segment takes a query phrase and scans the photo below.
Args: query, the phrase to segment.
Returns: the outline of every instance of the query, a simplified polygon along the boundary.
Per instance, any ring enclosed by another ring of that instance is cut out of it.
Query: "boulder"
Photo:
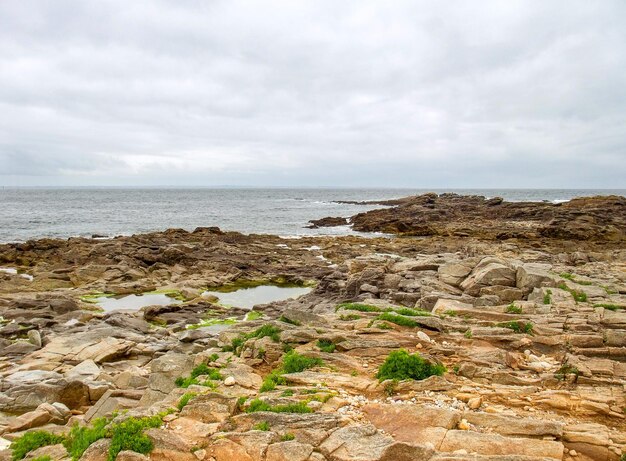
[[[341,428],[333,432],[319,447],[319,451],[331,461],[360,461],[379,460],[383,455],[385,450],[395,442],[390,436],[381,434],[374,425],[368,424],[363,425],[354,425]]]
[[[438,269],[438,276],[440,281],[446,284],[458,287],[471,272],[474,266],[471,262],[465,261],[459,262],[452,262],[441,265]]]
[[[516,271],[509,267],[499,262],[489,262],[485,264],[480,263],[459,286],[469,295],[476,296],[480,293],[480,289],[487,286],[494,286],[496,285],[512,287],[516,286]]]

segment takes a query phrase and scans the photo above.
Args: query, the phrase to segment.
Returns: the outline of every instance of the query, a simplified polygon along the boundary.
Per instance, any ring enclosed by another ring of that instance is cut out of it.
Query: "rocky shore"
[[[567,203],[508,203],[498,199],[428,194],[380,204],[387,207],[353,216],[348,222],[357,230],[398,235],[394,237],[312,237],[289,239],[266,235],[247,235],[210,228],[178,230],[109,239],[40,240],[0,246],[0,332],[0,460],[64,460],[365,461],[497,461],[617,461],[626,459],[626,200],[622,197],[581,198]],[[305,296],[255,306],[253,311],[224,305],[204,291],[232,291],[264,285],[312,288]],[[150,293],[169,297],[172,301],[136,310],[102,311],[98,299]],[[333,218],[312,225],[345,225],[345,218]]]

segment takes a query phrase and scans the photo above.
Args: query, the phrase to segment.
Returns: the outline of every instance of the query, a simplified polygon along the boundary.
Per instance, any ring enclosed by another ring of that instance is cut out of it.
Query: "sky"
[[[94,2],[79,0],[7,0],[0,2],[0,186],[286,186],[461,188],[626,188],[626,1],[555,0],[395,1],[342,0],[280,1],[105,0]]]

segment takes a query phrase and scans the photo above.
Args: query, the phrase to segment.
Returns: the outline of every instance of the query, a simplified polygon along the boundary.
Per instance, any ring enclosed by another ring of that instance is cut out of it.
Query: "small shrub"
[[[64,442],[64,437],[45,431],[32,431],[26,433],[12,442],[10,448],[12,451],[12,460],[15,461],[22,459],[30,452],[41,447],[58,444]]]
[[[286,354],[283,359],[282,369],[284,373],[292,373],[301,372],[307,369],[323,365],[322,359],[309,357],[299,354],[295,351]]]
[[[84,452],[90,445],[106,436],[106,427],[109,422],[106,418],[98,418],[93,420],[91,426],[80,426],[76,424],[72,427],[64,443],[69,455],[73,461],[79,460],[82,456]]]
[[[385,312],[378,316],[377,319],[386,321],[402,326],[411,327],[415,327],[419,324],[412,319],[404,316],[388,312]]]
[[[336,347],[334,343],[331,341],[327,339],[321,339],[317,341],[317,346],[321,351],[325,352],[330,353],[334,352]]]
[[[351,373],[351,376],[358,376],[358,372],[355,370],[354,369]]]
[[[560,274],[560,277],[564,278],[568,280],[574,280],[574,278],[573,274],[565,272]]]
[[[259,339],[265,337],[270,337],[275,343],[280,341],[279,335],[282,330],[270,324],[267,324],[260,327],[256,330],[252,332],[248,333],[244,333],[231,340],[231,345],[223,348],[226,351],[231,351],[237,354],[240,352],[240,349],[246,341],[252,338],[256,338]]]
[[[562,283],[558,285],[558,288],[568,291],[572,296],[577,303],[580,302],[586,302],[587,300],[587,294],[581,291],[569,288],[567,286],[565,283]]]
[[[292,396],[294,395],[294,391],[291,389],[287,389],[282,392],[281,396],[286,397]]]
[[[208,358],[208,363],[215,362],[219,359],[219,355],[217,353],[212,353]]]
[[[552,297],[551,299],[552,293],[552,292],[549,288],[544,295],[543,300],[543,304],[546,305],[551,304],[552,302]]]
[[[386,395],[390,397],[394,395],[395,395],[399,382],[397,379],[393,379],[388,381],[385,385],[383,390]]]
[[[237,399],[236,406],[240,411],[247,400],[247,397],[243,396],[241,396]]]
[[[418,354],[409,354],[404,348],[396,351],[392,351],[380,368],[376,376],[381,381],[392,379],[401,380],[408,379],[421,380],[434,375],[442,375],[445,371],[445,366],[431,363]]]
[[[291,433],[286,433],[281,437],[281,441],[290,441],[295,439],[295,435]]]
[[[143,454],[149,453],[154,447],[152,441],[142,432],[146,429],[151,428],[159,428],[162,424],[162,418],[158,416],[141,418],[129,418],[113,426],[110,431],[111,441],[108,457],[108,461],[115,461],[116,458],[120,451],[128,450]]]
[[[222,380],[223,377],[216,368],[211,368],[204,364],[200,364],[191,371],[191,378],[197,378],[198,376],[205,375],[209,377],[209,379],[216,380]]]
[[[288,318],[283,315],[281,315],[278,320],[282,322],[296,326],[301,326],[301,322],[294,320]]]
[[[270,424],[266,421],[264,421],[259,423],[254,426],[253,427],[254,430],[265,431],[269,431],[270,429]]]
[[[271,372],[264,380],[260,389],[260,392],[266,392],[271,391],[275,389],[277,385],[282,385],[286,384],[286,380],[282,376],[282,369],[278,369]]]
[[[533,324],[530,322],[514,321],[509,322],[504,322],[496,324],[496,326],[510,329],[519,334],[524,333],[528,334],[532,334],[533,330]]]
[[[578,377],[580,373],[577,367],[571,365],[567,363],[564,363],[555,374],[555,377],[560,380],[564,380],[566,376],[570,374],[574,374],[577,378]]]
[[[197,393],[192,392],[188,392],[183,395],[180,399],[177,405],[178,410],[180,411],[188,404],[190,400],[197,396]]]
[[[473,336],[472,330],[470,329],[469,329],[464,333],[464,337],[468,339],[471,339]]]
[[[512,302],[511,304],[507,306],[506,311],[506,313],[515,314],[521,314],[522,312],[522,308],[518,306],[517,306]]]
[[[306,404],[306,402],[302,402],[294,403],[283,405],[276,405],[272,406],[263,401],[259,399],[254,399],[246,410],[247,413],[250,413],[264,411],[279,413],[312,413],[312,411]]]

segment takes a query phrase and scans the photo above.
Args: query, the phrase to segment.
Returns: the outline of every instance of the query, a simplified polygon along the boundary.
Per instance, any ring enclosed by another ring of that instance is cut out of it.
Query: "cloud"
[[[283,185],[447,187],[623,187],[626,174],[626,3],[619,1],[494,1],[475,2],[399,1],[391,5],[373,1],[206,1],[92,1],[0,2],[0,185]]]

